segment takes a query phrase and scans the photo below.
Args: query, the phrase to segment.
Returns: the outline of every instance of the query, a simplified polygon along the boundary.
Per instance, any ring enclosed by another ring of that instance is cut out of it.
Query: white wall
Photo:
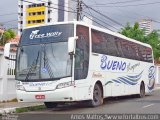
[[[16,93],[15,84],[16,80],[15,82],[15,76],[13,75],[7,75],[8,69],[11,65],[13,70],[14,68],[14,66],[9,64],[14,64],[12,60],[12,63],[4,58],[3,54],[2,53],[1,51],[0,54],[0,101],[4,101],[11,100],[15,98],[16,98]],[[14,53],[13,53],[14,55],[16,54]]]

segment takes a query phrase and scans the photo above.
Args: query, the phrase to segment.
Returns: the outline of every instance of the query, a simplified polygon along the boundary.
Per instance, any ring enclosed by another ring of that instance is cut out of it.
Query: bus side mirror
[[[5,59],[12,60],[14,59],[10,59],[9,54],[10,56],[10,49],[14,47],[17,47],[17,43],[15,42],[11,42],[13,43],[6,43],[4,49],[4,55]]]
[[[75,41],[79,38],[77,37],[69,37],[68,40],[68,52],[69,54],[73,54],[75,47]]]

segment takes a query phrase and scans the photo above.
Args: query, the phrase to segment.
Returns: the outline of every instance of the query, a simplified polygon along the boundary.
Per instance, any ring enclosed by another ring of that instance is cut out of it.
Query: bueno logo
[[[55,37],[59,37],[62,33],[63,32],[57,32],[59,31],[55,32],[50,32],[42,34],[37,34],[41,31],[39,30],[35,30],[31,32],[33,33],[30,34],[30,39],[34,39],[43,38]]]
[[[101,66],[100,64],[101,69],[106,70],[104,69],[111,70],[115,70],[124,71],[125,70],[127,65],[126,62],[113,60],[110,60],[106,57],[108,56],[103,55],[105,56],[102,56],[101,61]]]
[[[155,68],[156,67],[152,66],[149,68],[148,77],[149,80],[148,89],[151,90],[154,88],[155,80]]]

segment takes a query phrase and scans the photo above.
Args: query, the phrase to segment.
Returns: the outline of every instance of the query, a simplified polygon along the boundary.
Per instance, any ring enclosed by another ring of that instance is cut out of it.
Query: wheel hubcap
[[[100,90],[96,85],[94,91],[93,95],[93,99],[96,104],[100,104],[101,96],[101,91]]]

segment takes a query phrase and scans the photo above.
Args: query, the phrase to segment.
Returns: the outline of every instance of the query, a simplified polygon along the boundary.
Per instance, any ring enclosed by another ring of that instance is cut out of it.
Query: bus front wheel
[[[93,100],[90,101],[90,106],[93,107],[99,106],[103,104],[103,98],[102,89],[100,85],[99,84],[95,84],[93,92]]]
[[[44,103],[47,109],[48,108],[53,108],[57,107],[58,103],[50,102],[44,102]]]
[[[141,82],[140,88],[140,92],[139,97],[141,98],[145,97],[145,86],[143,82]]]

